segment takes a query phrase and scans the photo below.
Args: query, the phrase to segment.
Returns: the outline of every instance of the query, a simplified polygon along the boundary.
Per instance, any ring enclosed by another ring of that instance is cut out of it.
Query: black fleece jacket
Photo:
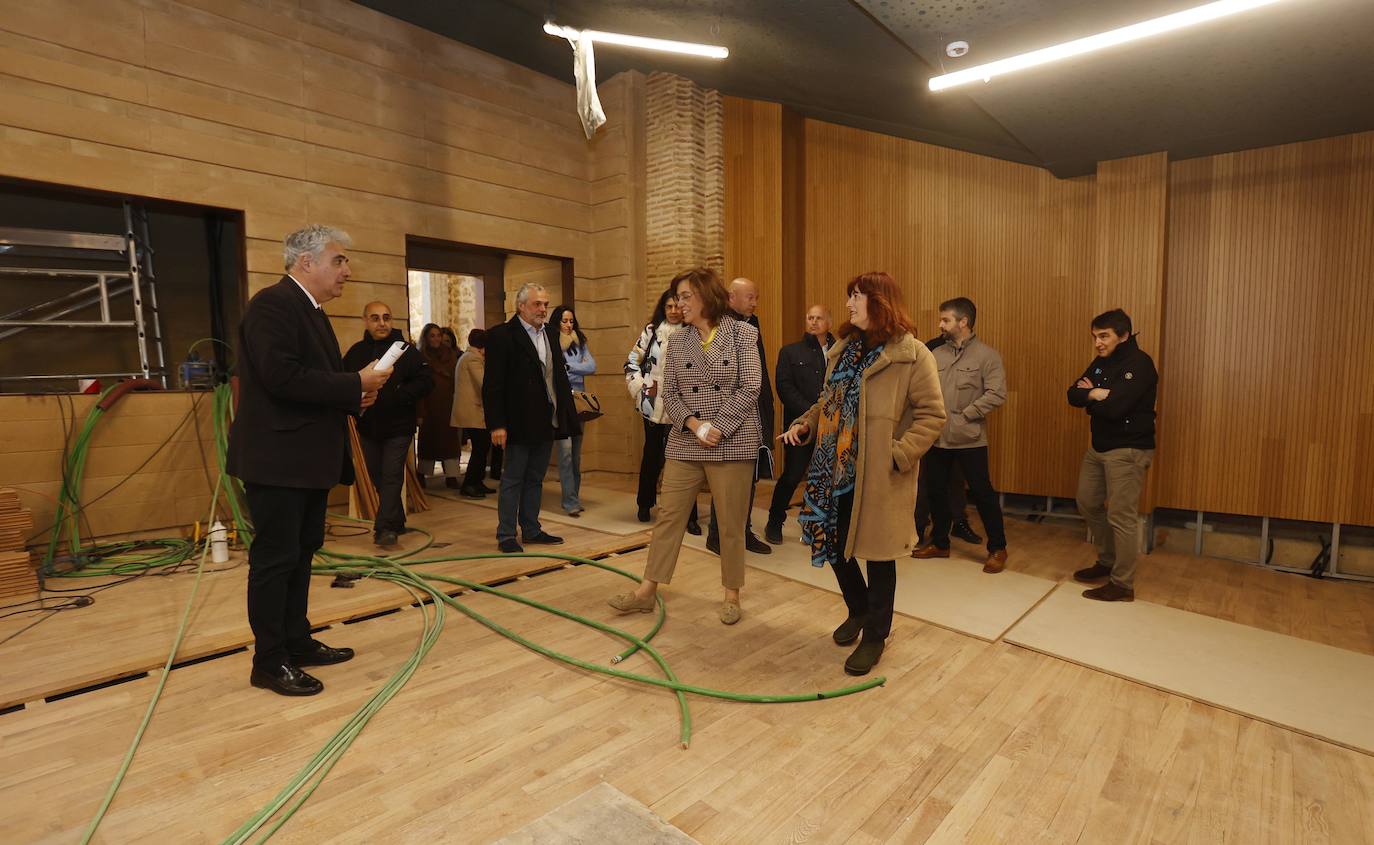
[[[1138,347],[1137,339],[1133,336],[1122,343],[1107,358],[1096,358],[1082,374],[1096,387],[1106,388],[1111,392],[1106,399],[1099,401],[1088,399],[1089,388],[1070,386],[1066,395],[1071,406],[1085,408],[1091,419],[1092,448],[1100,452],[1122,448],[1155,449],[1155,406],[1157,390],[1157,373],[1151,357]]]
[[[416,403],[433,389],[433,380],[430,369],[423,357],[412,345],[407,347],[395,365],[391,376],[379,392],[377,401],[362,414],[357,423],[359,434],[375,440],[413,433],[417,422]],[[362,339],[351,347],[343,358],[344,370],[358,371],[383,355],[393,342],[404,339],[399,329],[394,329],[386,340],[378,341],[365,331]]]

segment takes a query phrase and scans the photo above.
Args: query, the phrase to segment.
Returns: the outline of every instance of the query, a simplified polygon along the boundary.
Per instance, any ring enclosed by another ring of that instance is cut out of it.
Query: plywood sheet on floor
[[[697,841],[655,816],[650,809],[607,783],[602,783],[530,824],[496,841],[491,845],[566,845],[570,843],[614,843],[620,845],[699,845]]]
[[[1009,642],[1359,750],[1374,754],[1374,724],[1369,703],[1374,700],[1374,657],[1148,602],[1106,603],[1083,599],[1081,585],[1064,584],[1006,635]]]
[[[189,573],[166,576],[151,576],[97,593],[92,607],[65,611],[0,646],[5,671],[0,674],[0,709],[163,666],[195,581]],[[431,530],[437,542],[448,544],[418,556],[493,554],[493,559],[427,564],[423,570],[482,582],[496,581],[560,563],[554,559],[499,556],[494,546],[495,517],[489,510],[445,501],[411,519],[411,524]],[[244,553],[235,553],[229,568],[204,575],[178,660],[192,659],[252,643],[244,607],[247,572]],[[312,581],[310,616],[313,625],[326,625],[409,604],[411,595],[395,585],[361,579],[350,589],[333,589],[327,576]],[[578,527],[565,532],[566,543],[553,551],[588,557],[648,541],[647,536],[613,535]],[[359,553],[376,553],[368,536],[328,537],[327,548]],[[0,620],[0,640],[34,620],[30,615]],[[98,587],[101,580],[59,579],[61,588]],[[403,535],[402,549],[418,547],[424,540],[418,532]],[[347,535],[357,533],[351,524],[338,530]]]

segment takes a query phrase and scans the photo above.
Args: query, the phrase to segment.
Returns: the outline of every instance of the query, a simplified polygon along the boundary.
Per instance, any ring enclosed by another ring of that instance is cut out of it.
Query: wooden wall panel
[[[1169,422],[1163,433],[1157,503],[1168,507],[1374,525],[1374,378],[1374,346],[1368,329],[1374,321],[1374,132],[1172,163],[1171,167],[1165,351],[1169,374],[1161,391]]]
[[[1094,314],[1121,307],[1129,314],[1141,348],[1153,357],[1158,372],[1164,373],[1162,333],[1164,324],[1165,261],[1168,194],[1168,155],[1162,152],[1099,163],[1096,175],[1096,246]],[[1141,493],[1141,511],[1152,511],[1159,469],[1149,474]],[[1072,327],[1083,340],[1087,360],[1091,360],[1087,339],[1090,326]],[[1167,423],[1157,400],[1157,434]],[[1157,467],[1163,460],[1157,448],[1155,458]]]
[[[380,296],[404,314],[406,240],[409,235],[573,258],[577,292],[587,297],[593,343],[603,366],[592,388],[613,398],[622,393],[619,361],[644,306],[629,280],[643,280],[643,208],[642,75],[627,74],[599,85],[611,122],[589,143],[581,133],[573,87],[345,0],[60,0],[42,3],[0,0],[0,175],[244,211],[250,294],[280,277],[280,239],[289,231],[315,220],[341,226],[354,237],[354,280],[327,310],[345,349],[358,335],[361,304]],[[639,429],[627,397],[590,431],[585,467],[632,470],[624,445]],[[16,478],[14,467],[45,468],[25,482],[51,486],[58,466],[21,439],[0,439],[0,483]],[[127,531],[147,523],[136,506],[100,525],[103,531]],[[28,400],[0,397],[0,417]],[[131,414],[152,398],[134,395],[125,401]],[[41,511],[40,497],[25,502]]]
[[[805,125],[805,292],[805,301],[825,303],[839,316],[844,315],[845,285],[855,274],[871,270],[889,271],[904,289],[909,310],[923,341],[937,334],[938,303],[953,296],[969,296],[978,307],[977,335],[1000,351],[1008,373],[1009,402],[990,417],[990,458],[994,483],[1001,491],[1072,496],[1088,431],[1083,413],[1067,406],[1064,390],[1092,356],[1085,329],[1093,315],[1095,243],[1094,178],[1059,180],[1040,169],[810,120]]]
[[[782,110],[781,105],[726,96],[724,129],[726,210],[725,217],[725,281],[741,276],[751,279],[759,286],[758,314],[771,377],[780,345],[794,341],[802,329],[802,324],[784,325],[783,231]]]

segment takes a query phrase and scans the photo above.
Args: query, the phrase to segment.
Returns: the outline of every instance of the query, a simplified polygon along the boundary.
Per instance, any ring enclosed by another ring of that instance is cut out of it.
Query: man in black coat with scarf
[[[357,429],[369,476],[378,493],[378,509],[374,522],[374,543],[379,546],[392,546],[398,542],[398,535],[405,531],[405,513],[401,498],[407,454],[415,435],[418,401],[430,393],[434,385],[430,369],[423,356],[412,346],[408,346],[393,367],[391,378],[378,393],[376,403],[358,419]],[[391,310],[385,303],[375,301],[365,306],[363,313],[364,335],[344,356],[343,365],[346,370],[360,369],[372,361],[380,359],[396,341],[404,341],[400,330],[393,327]]]
[[[252,297],[239,327],[238,408],[228,437],[227,472],[242,481],[255,535],[250,548],[247,595],[248,615],[256,643],[250,683],[284,695],[314,695],[324,686],[300,667],[340,663],[353,657],[352,649],[329,647],[312,638],[307,614],[312,555],[323,545],[328,492],[336,485],[353,483],[353,471],[347,448],[346,417],[372,405],[389,374],[376,372],[371,362],[357,373],[343,370],[336,334],[321,304],[340,296],[349,275],[346,232],[315,224],[288,235],[283,243],[287,276]]]
[[[544,287],[525,283],[516,294],[516,316],[487,332],[485,373],[482,390],[485,419],[492,444],[505,450],[498,500],[497,544],[504,554],[524,551],[515,534],[518,523],[524,544],[561,544],[563,539],[544,531],[539,520],[543,481],[547,471],[554,441],[581,433],[581,425],[574,408],[566,365],[555,328],[546,324],[550,299]]]

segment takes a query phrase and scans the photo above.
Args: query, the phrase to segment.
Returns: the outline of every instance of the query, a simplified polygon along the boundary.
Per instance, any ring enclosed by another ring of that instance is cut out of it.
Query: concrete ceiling
[[[540,31],[546,14],[568,26],[726,45],[732,56],[723,62],[597,45],[597,72],[603,80],[625,69],[674,72],[731,95],[774,101],[820,119],[1046,167],[1062,178],[1094,172],[1095,162],[1164,149],[1177,159],[1374,129],[1374,0],[1289,0],[1211,23],[1052,65],[932,95],[925,86],[929,77],[1198,5],[1199,0],[431,0],[360,0],[361,4],[571,83],[572,55],[567,44]],[[956,38],[971,43],[969,55],[949,60],[943,47]]]

